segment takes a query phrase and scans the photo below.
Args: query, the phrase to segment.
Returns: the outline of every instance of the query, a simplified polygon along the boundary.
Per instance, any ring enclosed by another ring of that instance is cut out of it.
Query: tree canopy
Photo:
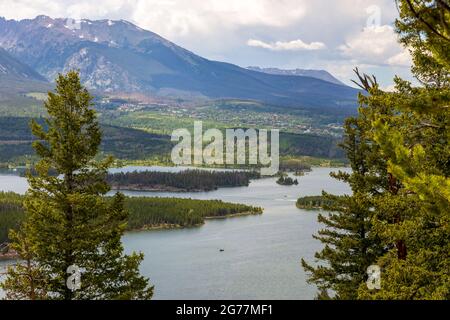
[[[422,85],[416,86],[397,77],[395,92],[385,92],[380,89],[375,77],[362,74],[357,70],[358,83],[367,93],[360,95],[359,115],[346,121],[344,146],[353,170],[352,174],[338,173],[333,176],[351,184],[353,195],[335,198],[329,215],[321,215],[319,219],[327,227],[319,232],[318,238],[325,244],[325,249],[316,254],[318,264],[313,266],[303,261],[303,266],[310,274],[310,281],[318,285],[320,297],[372,299],[450,299],[450,112],[449,108],[450,96],[449,78],[450,68],[450,7],[448,1],[420,1],[398,0],[400,16],[396,23],[400,40],[411,53],[413,60],[412,71]],[[365,283],[368,277],[366,267],[376,264],[381,268],[381,290],[371,290]]]

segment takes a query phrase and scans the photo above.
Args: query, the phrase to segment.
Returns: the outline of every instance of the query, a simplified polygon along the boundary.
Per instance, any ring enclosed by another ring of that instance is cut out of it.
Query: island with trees
[[[276,183],[280,185],[287,186],[298,185],[298,180],[290,177],[285,173],[281,173],[280,172],[279,177],[276,182]]]
[[[223,187],[233,187],[248,186],[250,183],[250,179],[256,179],[260,177],[259,173],[255,171],[215,171],[197,169],[193,170],[186,170],[178,172],[144,171],[136,171],[132,172],[108,174],[106,181],[111,185],[113,189],[141,191],[156,191],[179,192],[192,192],[211,191]]]

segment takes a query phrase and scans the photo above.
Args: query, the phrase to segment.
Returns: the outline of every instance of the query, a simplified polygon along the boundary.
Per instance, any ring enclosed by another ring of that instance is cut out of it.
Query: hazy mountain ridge
[[[208,60],[176,45],[152,32],[144,30],[127,21],[54,19],[44,16],[39,16],[34,19],[17,21],[0,18],[0,46],[17,58],[32,67],[50,81],[54,79],[57,73],[71,69],[79,69],[83,83],[91,89],[106,92],[135,92],[150,95],[166,95],[217,98],[236,98],[263,101],[270,104],[297,107],[347,107],[356,108],[357,90],[346,86],[309,77],[269,74],[245,69],[231,64]]]
[[[46,79],[33,69],[27,65],[23,64],[22,62],[15,58],[6,51],[0,47],[0,77],[7,77],[26,80],[35,81],[46,81]]]
[[[255,66],[250,66],[246,68],[249,70],[261,72],[270,74],[281,75],[302,76],[315,78],[319,79],[336,84],[341,85],[346,85],[336,78],[326,70],[302,69],[296,68],[298,69],[291,69],[269,68],[263,68]]]
[[[45,92],[51,88],[46,79],[30,67],[24,64],[20,61],[1,48],[0,49],[0,113],[2,112],[1,105],[5,104],[13,106],[22,105],[28,105],[32,104],[36,101],[34,98],[27,96],[28,93],[35,92]]]

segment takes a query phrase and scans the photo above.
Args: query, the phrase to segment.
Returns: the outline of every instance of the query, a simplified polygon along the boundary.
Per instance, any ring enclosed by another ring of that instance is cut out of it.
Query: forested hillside
[[[159,158],[160,160],[169,163],[170,153],[174,145],[170,140],[170,136],[162,134],[157,134],[135,129],[121,127],[102,124],[103,137],[99,154],[104,155],[111,154],[118,159],[127,160],[139,160]],[[29,124],[32,118],[26,117],[0,117],[0,163],[21,164],[32,162],[34,154],[31,144],[34,138],[30,131]],[[303,134],[294,134],[280,132],[280,154],[283,156],[308,156],[321,158],[338,159],[346,158],[343,152],[338,146],[340,138]],[[37,118],[37,123],[44,124],[44,118]]]

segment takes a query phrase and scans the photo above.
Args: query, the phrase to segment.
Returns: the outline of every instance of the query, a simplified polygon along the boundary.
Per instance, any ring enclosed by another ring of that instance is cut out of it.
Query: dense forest
[[[251,179],[259,178],[259,173],[254,171],[219,171],[197,170],[187,170],[179,172],[164,172],[146,171],[108,174],[107,181],[114,189],[134,190],[161,191],[209,191],[214,190],[220,187],[227,187],[248,186]]]
[[[263,209],[240,204],[229,203],[218,200],[198,200],[190,199],[166,198],[132,197],[134,198],[127,198],[126,207],[130,213],[128,224],[128,228],[133,230],[145,228],[159,227],[166,225],[171,225],[185,227],[193,226],[203,224],[205,218],[217,218],[243,214],[261,214]]]
[[[106,125],[102,125],[101,128],[104,137],[101,142],[99,155],[112,155],[120,160],[134,160],[154,158],[158,158],[165,162],[167,157],[168,159],[173,145],[170,140],[170,136],[149,133],[139,130]],[[37,158],[31,144],[35,139],[30,130],[30,124],[31,118],[21,117],[0,117],[0,164],[7,164],[22,165],[32,162],[36,162]],[[39,118],[35,120],[38,124],[45,126],[44,118]]]
[[[246,214],[262,214],[262,209],[241,204],[229,203],[218,200],[202,200],[171,198],[133,197],[129,197],[125,199],[125,207],[129,213],[127,228],[129,230],[148,229],[164,227],[187,227],[199,225],[204,223],[205,218],[223,217]],[[0,244],[8,241],[8,230],[18,228],[24,217],[24,210],[22,204],[24,197],[20,195],[10,192],[0,192]]]
[[[345,155],[343,151],[339,146],[341,138],[326,136],[321,136],[310,134],[298,134],[282,132],[280,134],[280,155],[286,155],[299,156],[304,155],[332,159],[345,159]]]

